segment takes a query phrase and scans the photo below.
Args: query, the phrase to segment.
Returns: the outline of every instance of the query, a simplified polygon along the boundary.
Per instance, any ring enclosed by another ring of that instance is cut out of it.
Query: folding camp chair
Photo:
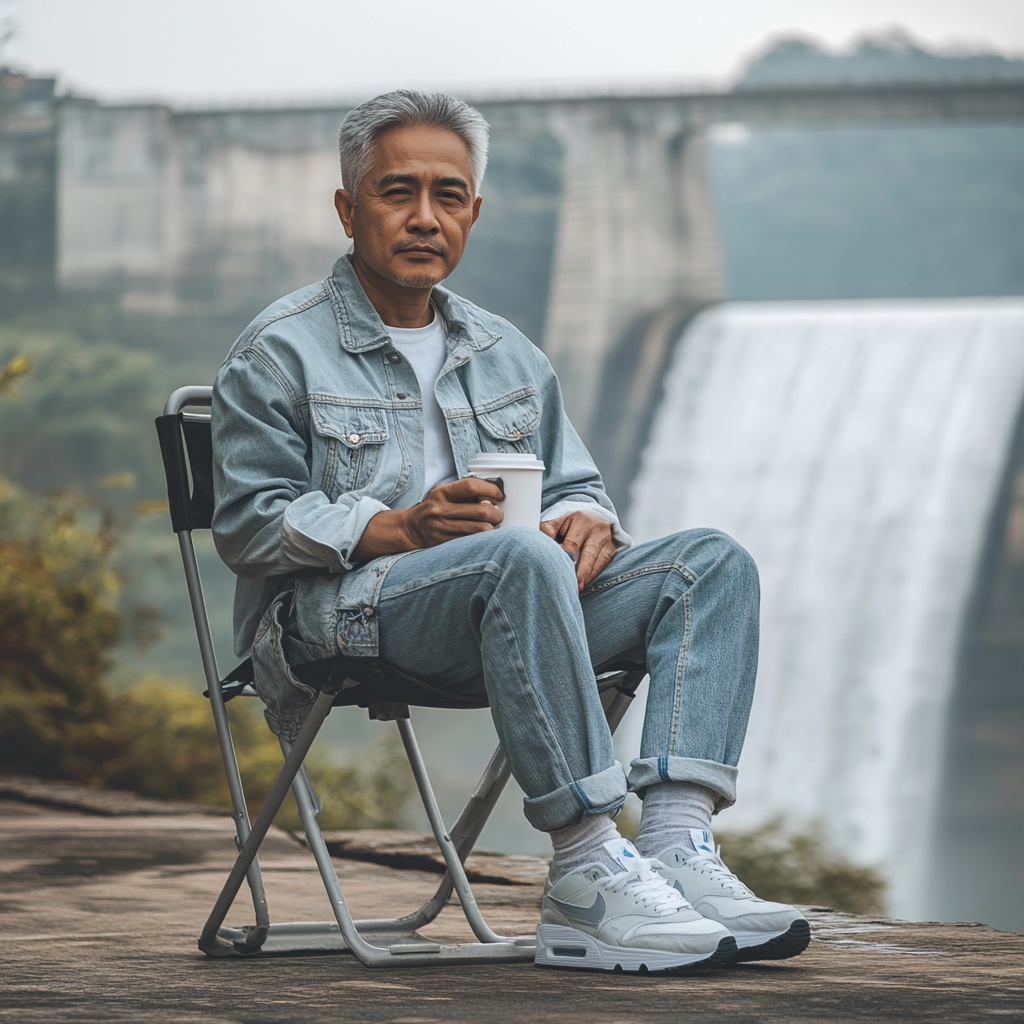
[[[250,822],[226,712],[226,702],[236,696],[254,694],[251,660],[244,662],[222,680],[219,675],[191,531],[210,528],[213,511],[211,414],[183,411],[188,407],[210,407],[212,388],[186,387],[174,391],[156,422],[166,474],[172,528],[178,536],[204,670],[231,797],[239,854],[199,939],[199,948],[213,958],[285,953],[350,951],[368,967],[511,962],[534,958],[536,936],[500,936],[486,924],[475,900],[463,866],[510,775],[507,759],[499,745],[454,826],[446,831],[411,724],[408,705],[451,708],[485,708],[487,702],[458,699],[437,691],[375,658],[337,659],[296,667],[295,675],[320,692],[294,744],[281,741],[285,763],[254,824]],[[400,919],[352,920],[318,822],[319,803],[302,766],[308,750],[333,706],[368,707],[371,719],[395,720],[432,830],[448,869],[433,897],[418,910]],[[335,921],[271,924],[257,853],[290,787],[294,795],[308,842],[334,910]],[[612,666],[597,676],[602,702],[612,731],[618,725],[646,672],[642,665]],[[436,944],[418,931],[437,917],[454,890],[478,943]],[[245,928],[224,928],[223,921],[244,880],[249,884],[257,923]]]

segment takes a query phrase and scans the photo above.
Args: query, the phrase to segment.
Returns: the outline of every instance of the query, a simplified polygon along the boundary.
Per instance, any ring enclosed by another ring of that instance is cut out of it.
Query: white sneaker
[[[662,972],[681,973],[688,970],[722,966],[733,961],[737,944],[727,928],[698,914],[683,897],[652,868],[652,862],[643,858],[628,840],[605,841],[603,847],[623,870],[617,872],[598,862],[573,872],[546,888],[538,931],[536,965],[615,971]]]
[[[803,952],[810,940],[809,923],[796,909],[789,905],[761,900],[725,866],[710,831],[691,828],[690,833],[696,850],[676,847],[664,851],[652,862],[659,873],[704,916],[725,926],[736,939],[738,949],[737,962],[791,958]]]

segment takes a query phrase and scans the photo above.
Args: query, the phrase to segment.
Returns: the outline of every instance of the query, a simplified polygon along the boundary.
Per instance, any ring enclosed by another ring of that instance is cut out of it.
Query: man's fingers
[[[561,545],[578,559],[580,553],[588,537],[598,524],[584,516],[580,514],[574,514],[568,517],[568,522],[563,521]]]
[[[540,523],[540,530],[552,539],[557,541],[559,532],[566,517],[563,516],[556,519]]]
[[[604,570],[614,557],[615,549],[612,537],[612,528],[610,523],[602,517],[580,513],[574,513],[563,528],[564,537],[561,545],[575,556],[577,577],[580,590]]]
[[[492,502],[500,502],[504,500],[504,495],[500,487],[485,480],[472,477],[467,477],[448,484],[441,485],[433,489],[430,494],[440,496],[449,503],[475,503],[482,499],[486,499]]]
[[[504,517],[501,509],[488,503],[479,504],[446,504],[436,512],[427,517],[424,527],[425,533],[433,539],[433,543],[442,543],[447,540],[490,530],[499,525]]]
[[[603,544],[590,563],[583,566],[577,571],[577,578],[580,591],[595,580],[614,559],[616,551],[613,543],[609,542]]]
[[[483,521],[495,526],[501,523],[503,519],[503,510],[488,499],[475,503],[445,503],[439,506],[434,514],[434,518],[438,520],[464,521]]]
[[[600,574],[614,558],[615,552],[614,545],[609,536],[605,537],[601,532],[595,529],[585,542],[578,559],[576,572],[578,584],[581,590]]]

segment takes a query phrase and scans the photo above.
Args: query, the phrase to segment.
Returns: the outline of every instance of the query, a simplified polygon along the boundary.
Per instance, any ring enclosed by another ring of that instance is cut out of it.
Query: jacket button
[[[374,609],[371,607],[367,607],[363,609],[364,617],[368,618],[372,618],[374,614]]]
[[[399,363],[401,357],[396,353],[391,353],[387,358],[388,363],[394,365]]]
[[[401,400],[405,399],[408,397],[407,393],[397,393],[397,398]]]
[[[347,438],[348,442],[354,445],[360,443],[360,435],[356,433],[351,433],[353,434],[349,434]]]

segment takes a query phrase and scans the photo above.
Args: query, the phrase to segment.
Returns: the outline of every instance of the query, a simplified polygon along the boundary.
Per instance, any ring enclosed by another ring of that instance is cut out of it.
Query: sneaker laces
[[[660,915],[666,915],[692,906],[678,890],[666,882],[665,878],[654,870],[655,865],[662,866],[658,860],[642,859],[638,868],[618,873],[607,878],[606,883],[609,890],[615,892],[623,891],[646,909]]]
[[[687,864],[697,870],[702,874],[707,874],[725,888],[737,894],[756,898],[754,893],[725,865],[720,856],[720,846],[715,853],[703,853],[699,852],[695,855],[687,858]]]

